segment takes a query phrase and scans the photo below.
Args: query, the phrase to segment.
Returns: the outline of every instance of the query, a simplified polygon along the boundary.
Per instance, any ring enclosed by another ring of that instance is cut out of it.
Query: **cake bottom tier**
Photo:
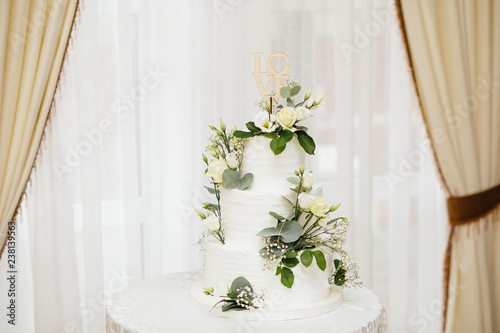
[[[295,277],[292,288],[287,288],[281,284],[280,276],[275,276],[275,269],[264,269],[265,260],[260,256],[258,249],[250,250],[245,250],[222,244],[214,240],[208,239],[205,245],[205,276],[204,287],[212,287],[225,293],[235,278],[243,275],[252,285],[255,292],[264,294],[265,303],[279,311],[286,311],[304,307],[328,297],[331,293],[332,289],[328,282],[328,278],[332,273],[332,256],[325,254],[328,263],[325,271],[321,271],[314,262],[307,268],[300,264],[292,269]]]

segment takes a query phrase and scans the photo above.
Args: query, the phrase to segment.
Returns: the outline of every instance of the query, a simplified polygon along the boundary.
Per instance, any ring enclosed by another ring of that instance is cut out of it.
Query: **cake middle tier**
[[[292,206],[280,193],[261,193],[250,190],[228,190],[222,187],[220,188],[221,198],[221,213],[226,244],[239,248],[246,249],[250,249],[253,251],[258,251],[266,245],[261,236],[256,236],[262,229],[270,227],[276,227],[277,223],[276,218],[272,217],[268,212],[274,212],[285,217],[290,213]],[[292,191],[288,190],[288,192],[283,194],[292,199],[294,197]]]

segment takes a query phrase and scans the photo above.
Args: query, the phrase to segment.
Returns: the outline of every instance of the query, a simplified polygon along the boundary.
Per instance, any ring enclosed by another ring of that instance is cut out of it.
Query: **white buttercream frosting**
[[[275,275],[275,269],[264,270],[265,259],[259,255],[259,250],[265,246],[264,240],[256,234],[264,228],[276,226],[277,220],[268,213],[275,212],[286,217],[293,207],[283,196],[295,200],[296,194],[289,189],[295,186],[286,180],[290,177],[295,176],[295,172],[305,160],[305,153],[295,137],[287,145],[286,149],[279,155],[274,155],[269,146],[271,140],[261,135],[249,139],[245,147],[241,168],[241,175],[250,172],[254,175],[253,184],[246,190],[228,190],[221,187],[221,210],[225,240],[225,246],[212,238],[206,239],[205,254],[206,286],[216,286],[222,283],[229,287],[236,277],[243,276],[250,281],[257,291],[263,290],[273,304],[279,306],[281,311],[319,300],[328,296],[330,292],[328,278],[332,273],[332,256],[324,250],[328,264],[326,271],[320,271],[315,262],[307,268],[300,264],[293,268],[295,279],[293,287],[289,289],[281,284],[280,277]],[[322,189],[319,184],[314,184],[312,194],[321,195]]]
[[[249,173],[253,173],[254,179],[250,188],[252,190],[264,193],[285,193],[291,184],[285,179],[294,175],[294,171],[299,170],[301,164],[305,163],[305,152],[298,142],[296,137],[286,144],[286,149],[278,155],[274,155],[273,151],[270,148],[271,139],[261,136],[249,138],[245,146],[242,162],[240,170],[242,175]]]

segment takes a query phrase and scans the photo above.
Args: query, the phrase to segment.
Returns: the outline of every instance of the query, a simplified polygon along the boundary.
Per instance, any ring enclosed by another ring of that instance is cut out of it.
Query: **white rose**
[[[292,131],[296,131],[293,127],[297,119],[295,109],[290,107],[285,107],[276,113],[276,121],[285,129],[291,130]]]
[[[213,159],[210,163],[207,170],[207,174],[212,177],[214,182],[217,183],[222,183],[222,176],[224,171],[228,168],[227,164],[223,161],[217,159]]]
[[[275,120],[275,116],[273,115],[269,115],[269,113],[264,111],[261,111],[255,116],[254,121],[255,125],[263,131],[269,133],[274,132],[277,126],[274,122]]]
[[[311,171],[304,173],[303,178],[303,187],[305,188],[309,188],[312,186],[313,186],[315,178],[314,177]]]
[[[312,201],[315,197],[307,193],[303,192],[298,196],[298,200],[300,208],[305,209],[309,209],[312,203]]]
[[[220,229],[220,226],[218,217],[214,215],[210,215],[205,219],[203,221],[208,230],[216,232],[217,231]]]
[[[322,218],[328,216],[325,214],[329,211],[329,207],[327,205],[326,201],[321,197],[314,197],[309,208],[309,209],[315,216],[320,217]]]
[[[237,155],[234,151],[226,156],[226,160],[228,167],[234,170],[235,169],[237,169],[238,165],[238,160]]]
[[[297,121],[301,121],[306,119],[310,116],[311,112],[310,110],[305,107],[301,106],[303,107],[299,107],[296,111],[296,115]]]

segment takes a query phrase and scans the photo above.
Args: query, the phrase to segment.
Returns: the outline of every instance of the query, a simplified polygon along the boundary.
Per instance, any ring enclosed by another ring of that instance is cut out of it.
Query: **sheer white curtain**
[[[255,115],[254,101],[261,97],[251,76],[254,66],[252,52],[285,52],[291,59],[290,77],[299,78],[303,87],[314,86],[316,94],[325,90],[327,98],[308,124],[318,146],[316,156],[308,160],[308,166],[323,183],[328,202],[343,202],[342,213],[350,218],[352,225],[349,245],[366,286],[377,291],[387,308],[389,332],[438,332],[441,318],[441,262],[444,246],[444,227],[435,223],[444,212],[442,199],[406,61],[393,5],[384,1],[228,1],[163,1],[157,0],[120,2],[116,1],[86,1],[71,59],[56,104],[57,114],[53,120],[22,219],[31,237],[18,246],[29,246],[32,264],[35,326],[37,332],[70,332],[75,326],[86,332],[104,332],[104,303],[109,294],[132,280],[202,267],[202,258],[194,244],[203,228],[193,210],[206,200],[202,187],[207,181],[201,156],[209,130],[207,124],[217,124],[220,117],[229,125],[241,127]]]

